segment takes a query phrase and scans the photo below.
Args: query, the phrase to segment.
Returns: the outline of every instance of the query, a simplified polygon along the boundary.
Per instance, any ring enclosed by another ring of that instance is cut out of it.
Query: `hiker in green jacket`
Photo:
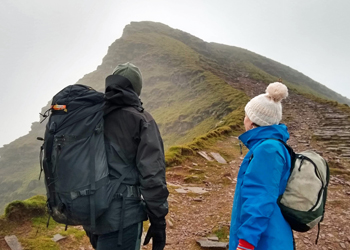
[[[140,70],[132,63],[119,64],[111,75],[106,78],[106,87],[105,91],[106,97],[104,124],[105,143],[110,175],[115,178],[124,178],[118,191],[119,195],[112,202],[109,208],[96,222],[96,229],[94,234],[88,233],[92,243],[97,250],[132,250],[140,248],[142,228],[142,222],[149,219],[150,225],[144,242],[146,246],[152,237],[153,250],[163,250],[166,242],[166,224],[165,217],[168,212],[167,198],[169,193],[166,184],[164,151],[162,139],[156,123],[150,114],[145,111],[139,98],[142,87],[142,76]]]

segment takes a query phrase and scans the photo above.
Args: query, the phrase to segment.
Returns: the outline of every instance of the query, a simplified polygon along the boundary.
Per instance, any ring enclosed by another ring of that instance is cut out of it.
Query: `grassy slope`
[[[43,196],[35,196],[31,198],[23,201],[16,201],[12,202],[6,207],[5,214],[0,220],[0,239],[7,235],[16,235],[24,249],[29,250],[43,250],[78,249],[82,246],[88,246],[89,244],[88,240],[85,236],[85,232],[79,227],[68,227],[68,231],[65,231],[64,225],[59,224],[51,219],[48,228],[46,226],[48,215],[46,212],[46,198]],[[52,241],[53,236],[58,233],[68,238],[58,242]],[[4,242],[0,242],[0,249],[5,249]]]
[[[294,69],[265,57],[241,48],[214,43],[206,43],[200,39],[192,36],[189,34],[178,30],[172,29],[165,25],[160,23],[146,22],[139,23],[132,23],[133,26],[129,25],[129,30],[136,31],[149,31],[156,28],[158,33],[167,35],[185,43],[187,45],[206,58],[211,60],[211,64],[217,62],[219,63],[219,67],[230,71],[232,76],[232,72],[244,71],[250,73],[253,75],[258,76],[260,72],[274,77],[274,80],[281,78],[289,83],[291,87],[298,89],[302,93],[308,93],[319,97],[333,100],[350,105],[350,100],[308,77]],[[262,80],[260,75],[257,80]]]

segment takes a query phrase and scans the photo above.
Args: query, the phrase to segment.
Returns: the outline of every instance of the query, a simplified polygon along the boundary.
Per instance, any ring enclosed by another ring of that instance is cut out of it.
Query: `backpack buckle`
[[[96,192],[90,189],[87,189],[79,191],[79,196],[86,196],[91,195],[95,193]]]
[[[71,199],[74,200],[81,196],[86,196],[91,195],[95,193],[95,191],[88,189],[84,189],[86,190],[74,191],[76,192],[71,192]]]

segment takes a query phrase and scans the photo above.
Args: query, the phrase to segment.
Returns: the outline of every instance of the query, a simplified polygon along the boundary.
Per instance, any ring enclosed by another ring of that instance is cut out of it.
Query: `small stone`
[[[174,225],[170,219],[167,219],[167,226],[169,226],[169,228],[173,228],[174,226]]]
[[[310,242],[306,239],[303,240],[304,244],[309,244]]]
[[[194,198],[193,201],[200,202],[204,201],[200,198]]]
[[[171,169],[180,169],[184,167],[180,165],[176,166],[171,167]]]
[[[53,236],[52,240],[56,242],[60,241],[61,240],[67,238],[59,234],[57,234]]]
[[[227,249],[228,243],[226,242],[220,242],[210,241],[206,239],[200,239],[202,240],[197,240],[197,242],[201,247],[206,248],[225,249]]]
[[[213,236],[206,238],[210,241],[219,241],[219,238],[216,236]]]
[[[194,193],[199,194],[203,194],[208,192],[208,191],[200,187],[186,187],[187,190]]]
[[[174,190],[178,193],[185,194],[189,191],[187,191],[181,188],[177,189]]]
[[[346,249],[346,245],[344,243],[340,243],[341,248]]]
[[[5,236],[5,240],[8,245],[9,246],[11,250],[23,250],[23,249],[19,241],[18,242],[18,238],[14,235],[10,235],[12,236]]]
[[[206,152],[202,151],[198,151],[198,154],[202,156],[204,158],[209,161],[213,161],[213,159],[209,156],[208,156]]]
[[[212,152],[210,154],[212,155],[217,162],[223,164],[227,164],[226,160],[218,153]]]

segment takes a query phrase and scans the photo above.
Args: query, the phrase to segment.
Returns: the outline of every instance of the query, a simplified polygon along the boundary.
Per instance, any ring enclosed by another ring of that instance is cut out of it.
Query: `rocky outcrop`
[[[321,118],[321,122],[318,128],[314,131],[313,137],[318,141],[322,141],[326,153],[331,153],[336,155],[335,159],[340,160],[350,160],[350,115],[344,114],[336,110],[319,104],[317,108]]]

